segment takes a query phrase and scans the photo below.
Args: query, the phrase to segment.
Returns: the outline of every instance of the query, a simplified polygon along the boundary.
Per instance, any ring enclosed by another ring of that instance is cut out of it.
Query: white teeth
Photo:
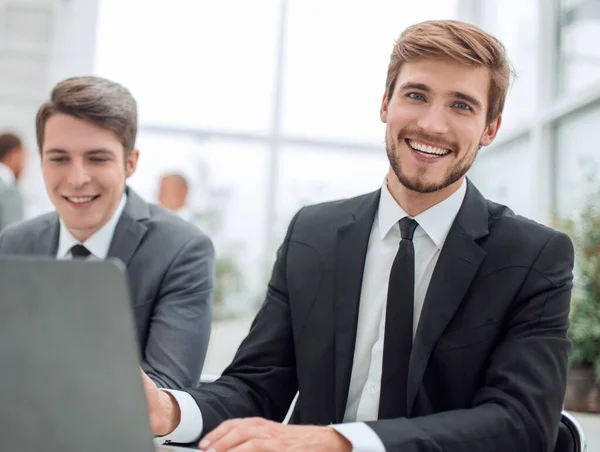
[[[69,200],[70,201],[74,203],[85,203],[90,201],[94,198],[92,197],[70,197]]]
[[[446,149],[434,147],[420,143],[415,141],[409,140],[409,144],[413,149],[429,154],[439,155],[442,156],[448,154],[450,151]]]

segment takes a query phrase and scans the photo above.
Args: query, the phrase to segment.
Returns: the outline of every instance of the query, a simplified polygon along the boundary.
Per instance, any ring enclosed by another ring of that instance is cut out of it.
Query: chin
[[[422,176],[410,177],[406,177],[404,174],[404,177],[399,178],[400,183],[405,187],[415,192],[420,193],[431,193],[439,190],[444,188],[444,180],[439,180],[431,178],[423,178]]]
[[[445,177],[437,177],[427,172],[415,171],[408,174],[404,174],[404,179],[414,185],[428,185],[426,186],[434,185],[438,185],[445,181]]]
[[[94,229],[99,222],[95,219],[85,218],[78,217],[74,218],[71,215],[70,222],[68,217],[62,219],[65,223],[70,229],[85,230],[89,230]]]

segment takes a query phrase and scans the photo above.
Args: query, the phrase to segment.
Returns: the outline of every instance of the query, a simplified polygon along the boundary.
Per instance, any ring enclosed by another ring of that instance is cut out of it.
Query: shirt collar
[[[414,218],[417,222],[422,230],[427,234],[440,250],[441,250],[457,214],[463,202],[466,191],[467,182],[464,180],[460,187],[454,193],[444,200],[421,213]],[[385,180],[381,190],[378,212],[378,217],[380,236],[382,240],[400,220],[408,215],[406,213],[394,199],[389,191]],[[418,236],[418,230],[414,233]]]
[[[7,166],[4,164],[0,162],[0,181],[9,186],[11,186],[15,184],[16,180],[15,176],[11,169]]]
[[[62,219],[59,218],[60,225],[59,244],[57,254],[58,259],[70,256],[70,249],[77,244],[81,244],[87,248],[94,257],[101,259],[106,259],[118,221],[125,207],[127,195],[123,193],[120,203],[110,220],[100,229],[82,243],[74,237],[66,227]]]
[[[181,218],[188,222],[193,222],[194,216],[192,209],[187,206],[185,206],[174,212],[177,215]]]

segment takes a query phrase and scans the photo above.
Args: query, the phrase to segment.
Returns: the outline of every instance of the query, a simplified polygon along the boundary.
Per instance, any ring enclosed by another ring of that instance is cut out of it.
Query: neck
[[[174,200],[164,200],[158,202],[164,207],[170,210],[175,212],[180,210],[184,208],[185,206],[185,202]]]
[[[96,230],[92,231],[86,230],[76,230],[68,228],[67,228],[70,234],[76,239],[80,242],[83,243],[87,240],[94,234],[98,231]]]
[[[387,179],[387,186],[393,198],[409,216],[414,217],[435,205],[441,202],[449,197],[459,189],[464,180],[464,176],[454,183],[442,189],[429,193],[422,193],[411,190],[401,184],[392,169],[390,168]]]
[[[17,172],[14,167],[11,163],[10,161],[0,161],[0,163],[1,163],[12,172],[15,178],[15,180],[18,180],[18,176]]]
[[[184,203],[186,202],[175,202],[174,205],[173,209],[174,211],[178,211],[184,208],[186,204]]]

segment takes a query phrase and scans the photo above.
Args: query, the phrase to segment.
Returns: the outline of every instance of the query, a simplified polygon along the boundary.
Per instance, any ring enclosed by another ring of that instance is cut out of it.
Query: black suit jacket
[[[514,214],[507,208],[485,200],[469,181],[466,197],[443,247],[426,296],[411,355],[407,394],[410,417],[368,423],[383,441],[387,451],[486,451],[551,451],[555,443],[566,384],[569,343],[567,336],[573,261],[572,243],[565,235]],[[189,392],[201,407],[205,434],[227,418],[256,416],[282,421],[297,389],[300,393],[292,420],[304,424],[342,423],[347,400],[355,343],[362,275],[369,237],[379,200],[379,191],[361,197],[303,208],[293,219],[275,265],[265,301],[232,363],[217,382]]]
[[[205,359],[210,335],[212,315],[212,292],[214,285],[214,250],[211,240],[197,228],[159,206],[147,203],[129,188],[127,202],[116,226],[107,257],[119,259],[126,266],[134,318],[136,324],[143,369],[160,387],[177,388],[193,386],[198,382]],[[52,212],[15,225],[0,233],[0,254],[15,254],[55,256],[58,248],[60,223],[57,212]]]

